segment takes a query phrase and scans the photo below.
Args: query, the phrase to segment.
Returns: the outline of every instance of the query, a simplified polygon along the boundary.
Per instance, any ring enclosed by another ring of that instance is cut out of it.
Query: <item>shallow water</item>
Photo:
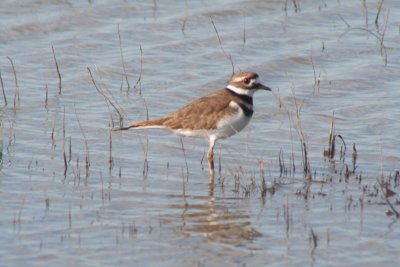
[[[399,258],[400,233],[397,219],[392,215],[378,182],[382,181],[396,194],[388,199],[398,211],[399,132],[398,83],[400,36],[399,28],[400,2],[385,1],[376,26],[375,21],[378,7],[374,1],[280,1],[43,1],[0,1],[0,70],[8,106],[2,96],[2,161],[0,177],[1,234],[0,255],[2,266],[72,266],[136,265],[159,266],[281,265],[288,266],[311,265],[394,266]],[[88,72],[89,67],[98,88],[118,107],[125,121],[151,118],[171,112],[199,96],[224,86],[232,73],[231,56],[235,70],[257,71],[263,83],[273,88],[273,92],[258,92],[255,97],[256,112],[249,126],[239,134],[216,145],[217,165],[221,170],[213,188],[209,186],[207,165],[203,158],[208,145],[205,140],[181,139],[167,132],[145,131],[113,133],[110,165],[110,111],[116,124],[119,116],[97,91]],[[335,158],[330,160],[322,156],[328,145],[329,132],[333,111],[335,115],[335,133],[343,138],[346,145],[337,137]],[[312,182],[306,182],[303,170],[302,150],[298,131],[302,131],[307,141]],[[52,46],[54,50],[62,78],[60,93]],[[376,37],[384,34],[384,51]],[[353,143],[357,150],[356,163],[352,162]],[[11,63],[7,56],[14,63],[17,79],[17,90]],[[263,195],[261,177],[265,177],[267,189]],[[210,17],[215,25],[222,44],[221,48]],[[64,154],[68,166],[65,174]]]

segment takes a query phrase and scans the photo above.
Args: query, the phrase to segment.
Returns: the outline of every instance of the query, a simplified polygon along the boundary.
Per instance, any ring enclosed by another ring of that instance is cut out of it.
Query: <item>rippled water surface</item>
[[[1,115],[2,158],[0,178],[0,257],[2,266],[259,266],[267,265],[284,266],[395,266],[399,259],[400,236],[399,223],[395,213],[399,211],[400,115],[399,101],[400,45],[400,2],[386,0],[379,9],[379,1],[239,1],[56,1],[44,0],[20,1],[2,0],[0,4],[0,69],[4,94],[0,94]],[[125,122],[164,115],[211,91],[225,86],[234,69],[258,72],[263,83],[273,88],[273,92],[258,92],[255,96],[255,114],[249,126],[239,134],[219,142],[216,148],[217,180],[210,187],[205,156],[208,145],[206,140],[181,138],[167,132],[153,130],[110,133],[111,124],[118,124],[118,115],[111,103],[119,110]],[[335,117],[336,153],[332,158],[326,156],[333,112]],[[304,155],[306,151],[310,170],[307,176],[304,172]],[[62,76],[60,85],[55,60]]]

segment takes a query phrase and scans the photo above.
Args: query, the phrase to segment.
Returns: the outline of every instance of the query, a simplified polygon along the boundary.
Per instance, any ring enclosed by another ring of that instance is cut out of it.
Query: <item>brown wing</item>
[[[192,130],[210,129],[215,128],[216,125],[221,116],[231,114],[238,111],[236,109],[229,107],[229,104],[232,99],[226,94],[225,89],[221,89],[194,101],[165,118],[162,124],[171,129],[194,129]]]

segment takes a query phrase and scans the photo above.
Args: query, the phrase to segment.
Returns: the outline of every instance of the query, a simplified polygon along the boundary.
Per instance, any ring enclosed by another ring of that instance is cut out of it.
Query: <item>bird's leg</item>
[[[214,154],[213,149],[214,151],[215,140],[212,138],[210,138],[210,144],[207,156],[209,168],[210,176],[210,183],[213,183],[214,181]]]
[[[208,162],[210,175],[210,179],[213,179],[214,175],[214,164],[213,153],[214,155],[213,150],[213,148],[210,148],[208,152],[207,159],[208,157]]]

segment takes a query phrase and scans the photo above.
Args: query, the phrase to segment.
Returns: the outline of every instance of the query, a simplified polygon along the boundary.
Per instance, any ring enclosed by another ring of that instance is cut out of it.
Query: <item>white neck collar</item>
[[[237,94],[242,95],[253,96],[253,95],[255,91],[256,90],[249,90],[236,87],[230,84],[227,86],[227,90],[228,89],[236,93]]]

